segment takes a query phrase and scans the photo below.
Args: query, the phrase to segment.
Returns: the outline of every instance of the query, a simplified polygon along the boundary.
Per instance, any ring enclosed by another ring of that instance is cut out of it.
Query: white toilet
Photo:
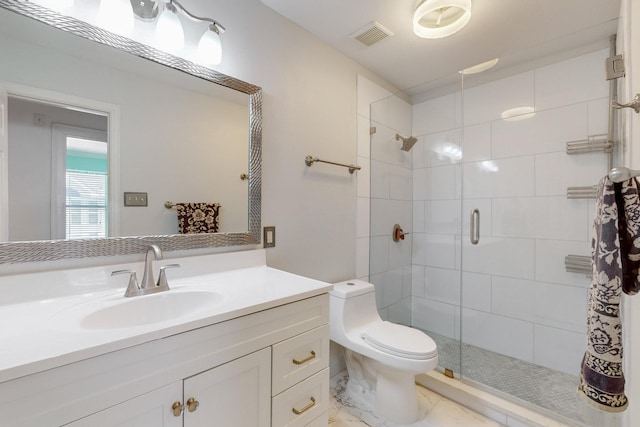
[[[426,372],[436,367],[438,362],[437,348],[435,343],[430,337],[418,330],[381,320],[377,310],[374,286],[370,283],[356,279],[334,284],[334,290],[330,292],[330,339],[345,347],[345,357],[349,377],[346,393],[359,405],[372,410],[383,419],[399,424],[411,424],[419,420],[418,398],[415,386],[415,375]]]

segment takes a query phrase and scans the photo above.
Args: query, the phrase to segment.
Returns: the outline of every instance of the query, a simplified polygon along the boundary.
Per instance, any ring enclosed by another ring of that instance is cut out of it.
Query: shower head
[[[404,137],[399,134],[396,134],[396,138],[395,139],[399,141],[402,141],[402,145],[401,150],[406,152],[410,151],[413,146],[417,141],[417,138],[412,136],[408,137]]]

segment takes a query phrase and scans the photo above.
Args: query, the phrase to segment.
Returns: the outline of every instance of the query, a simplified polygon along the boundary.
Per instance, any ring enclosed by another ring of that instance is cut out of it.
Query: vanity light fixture
[[[135,15],[144,21],[157,21],[155,36],[159,46],[172,52],[176,52],[182,49],[185,43],[185,32],[183,26],[185,19],[195,25],[205,24],[206,28],[198,42],[196,61],[205,66],[211,66],[220,64],[222,57],[222,48],[220,36],[226,29],[214,19],[192,15],[182,4],[175,0],[130,0]]]
[[[446,37],[455,33],[464,27],[469,21],[471,17],[471,0],[424,0],[417,8],[414,13],[413,20],[413,28],[416,35],[423,38],[434,39]]]
[[[125,36],[129,35],[133,29],[134,23],[134,18],[132,12],[132,7],[129,1],[125,0],[101,0],[99,8],[99,17],[100,25],[106,29]]]

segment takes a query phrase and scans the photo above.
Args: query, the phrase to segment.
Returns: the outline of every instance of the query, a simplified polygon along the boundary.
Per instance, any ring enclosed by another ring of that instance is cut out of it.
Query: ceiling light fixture
[[[197,62],[205,66],[211,66],[220,64],[222,56],[222,48],[220,36],[226,29],[214,19],[194,15],[176,0],[160,0],[154,1],[130,0],[135,15],[145,21],[156,21],[156,41],[160,47],[172,52],[180,51],[185,45],[185,34],[182,17],[195,24],[206,24],[206,28],[198,41],[197,50]]]
[[[471,0],[424,0],[417,8],[413,17],[413,28],[416,35],[423,38],[434,39],[446,37],[452,35],[464,27],[469,21],[471,17]]]
[[[535,108],[531,106],[523,106],[521,107],[517,107],[506,110],[501,113],[501,118],[506,121],[516,121],[523,120],[531,118],[535,116]]]
[[[494,58],[494,59],[475,65],[464,69],[459,72],[464,75],[475,74],[483,72],[495,66],[499,62],[499,58]]]

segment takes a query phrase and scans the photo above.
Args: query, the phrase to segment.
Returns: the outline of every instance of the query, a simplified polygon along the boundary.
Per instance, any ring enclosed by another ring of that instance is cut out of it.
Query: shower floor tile
[[[577,377],[467,344],[462,344],[462,365],[461,360],[460,342],[428,331],[424,331],[436,342],[438,348],[440,368],[449,368],[455,372],[456,377],[460,377],[460,365],[462,369],[462,377],[476,383],[481,386],[487,386],[496,391],[499,396],[507,399],[514,400],[518,403],[540,408],[552,416],[559,416],[569,421],[575,421],[589,425],[584,403],[576,391],[578,383]]]
[[[443,397],[432,391],[420,386],[416,386],[419,398],[419,405],[421,413],[421,420],[410,427],[500,427],[500,424],[450,400]],[[369,411],[358,409],[344,393],[348,377],[345,371],[331,378],[331,401],[329,411],[329,427],[395,427],[396,424],[385,422]],[[401,427],[408,427],[406,424]]]

